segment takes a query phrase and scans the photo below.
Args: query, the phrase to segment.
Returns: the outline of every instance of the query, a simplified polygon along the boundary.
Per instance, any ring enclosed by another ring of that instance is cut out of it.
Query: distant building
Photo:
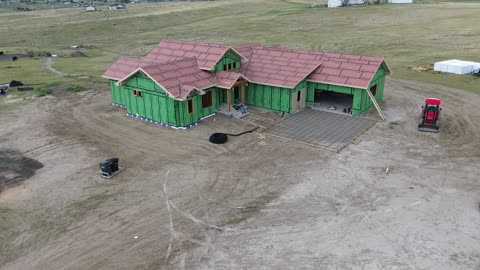
[[[116,3],[117,4],[113,4],[109,5],[109,10],[122,10],[126,8],[126,6],[125,5]]]
[[[86,10],[88,12],[92,12],[97,11],[97,10],[96,6],[92,5],[91,5],[87,7]]]
[[[413,0],[390,0],[387,2],[394,4],[412,4],[413,2]]]
[[[328,7],[330,8],[334,8],[342,6],[357,5],[361,5],[365,4],[365,1],[363,0],[328,0]]]

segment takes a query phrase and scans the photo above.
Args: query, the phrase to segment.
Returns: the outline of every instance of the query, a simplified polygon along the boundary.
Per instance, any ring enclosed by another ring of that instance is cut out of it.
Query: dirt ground
[[[383,107],[388,120],[376,124],[338,154],[258,133],[233,138],[225,145],[208,144],[208,135],[215,131],[238,132],[252,127],[242,121],[216,116],[189,130],[176,130],[160,127],[127,117],[123,110],[111,106],[108,90],[102,85],[90,91],[78,93],[59,93],[3,111],[0,126],[0,151],[18,158],[6,160],[15,168],[22,166],[10,160],[27,160],[36,165],[34,173],[24,174],[24,181],[4,190],[0,195],[0,269],[315,269],[480,269],[480,134],[478,105],[480,96],[457,90],[388,78]],[[417,119],[423,100],[427,95],[444,99],[442,130],[439,134],[421,133],[416,130]],[[118,156],[126,169],[114,178],[106,180],[98,176],[98,164],[103,158]],[[0,175],[3,180],[16,179],[12,168],[2,165]],[[376,117],[374,110],[369,117]]]

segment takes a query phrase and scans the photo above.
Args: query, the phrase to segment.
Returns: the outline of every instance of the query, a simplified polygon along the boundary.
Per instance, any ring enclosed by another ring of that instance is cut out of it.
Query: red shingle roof
[[[296,78],[301,78],[301,74],[307,71],[311,65],[320,64],[320,66],[305,76],[308,81],[349,86],[364,89],[368,87],[380,65],[384,64],[384,59],[379,57],[372,57],[330,53],[294,50],[277,46],[268,48],[257,44],[243,45],[235,48],[249,59],[249,63],[242,64],[242,67],[247,66],[244,70],[246,77],[251,80],[256,82],[270,84],[273,82],[280,83],[279,80],[270,80],[266,76],[266,71],[284,76],[283,81],[289,81],[290,83],[284,83],[285,88],[291,86],[295,80],[293,74],[297,75]],[[258,58],[262,58],[267,61],[258,61]],[[284,63],[287,58],[288,66]]]
[[[204,43],[166,40],[159,43],[146,57],[148,59],[138,59],[123,57],[116,61],[102,76],[109,79],[124,80],[140,69],[174,97],[178,99],[184,99],[193,89],[202,90],[209,87],[216,86],[223,88],[231,88],[240,77],[252,82],[289,88],[293,88],[306,78],[308,81],[360,88],[364,89],[368,87],[376,72],[382,64],[389,71],[383,58],[319,52],[293,50],[279,46],[267,47],[257,44],[250,44],[239,46],[234,49],[227,46]],[[224,54],[230,49],[239,54],[243,59],[241,69],[234,71],[218,71],[214,73],[210,73],[201,69],[212,70]]]
[[[158,84],[173,97],[181,100],[188,96],[194,89],[199,90],[203,90],[211,87],[216,86],[217,82],[215,78],[214,74],[210,73],[199,68],[194,58],[184,59],[177,61],[165,63],[157,63],[144,67],[137,68],[133,73],[127,75],[119,81],[127,80],[131,76],[139,70],[148,76]]]
[[[248,53],[249,49],[244,47],[239,49],[247,55],[248,61],[242,65],[240,72],[244,74],[246,78],[252,82],[277,86],[290,88],[294,87],[303,80],[321,64],[321,61],[316,61],[313,59],[299,59],[300,53],[295,51],[277,47],[273,48],[267,48],[253,44],[250,48],[250,53]]]
[[[196,57],[197,59],[198,66],[202,69],[210,70],[214,68],[216,64],[220,59],[230,48],[230,47],[222,45],[205,43],[182,41],[163,40],[154,48],[149,52],[145,58],[166,62],[178,60],[180,59]]]
[[[243,75],[239,73],[230,71],[218,71],[214,74],[216,74],[217,82],[217,86],[221,88],[227,89],[231,89],[236,82],[237,82],[240,77],[243,77]]]
[[[144,67],[159,62],[150,60],[140,59],[125,57],[121,57],[105,71],[102,75],[102,77],[112,79],[119,80],[123,78],[135,70],[140,67]]]

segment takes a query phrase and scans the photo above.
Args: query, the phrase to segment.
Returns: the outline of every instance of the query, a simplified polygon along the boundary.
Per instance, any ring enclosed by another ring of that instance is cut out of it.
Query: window
[[[233,88],[234,92],[234,100],[238,100],[240,96],[239,91],[239,87],[237,86]]]
[[[233,62],[232,67],[234,69],[236,69],[236,62]]]
[[[228,70],[231,70],[232,68],[232,64],[230,62],[228,65]]]
[[[191,100],[188,100],[188,113],[191,114],[192,114],[194,109],[193,104],[193,99],[189,99]]]
[[[301,91],[298,91],[297,94],[297,102],[301,100]]]
[[[377,87],[377,85],[373,86],[370,88],[370,90],[372,94],[372,95],[376,97]]]
[[[206,108],[212,106],[212,91],[208,91],[210,92],[206,92],[203,96],[202,94],[202,108]]]
[[[227,64],[223,65],[223,70],[227,70],[227,65],[225,65]]]
[[[141,92],[137,90],[134,90],[132,91],[134,96],[141,97],[142,97],[142,92]]]

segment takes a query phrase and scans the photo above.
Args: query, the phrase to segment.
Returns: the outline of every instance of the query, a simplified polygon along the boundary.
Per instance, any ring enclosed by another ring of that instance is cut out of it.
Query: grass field
[[[0,39],[0,48],[7,53],[24,53],[28,51],[70,52],[70,45],[81,44],[91,46],[83,51],[89,58],[56,58],[52,67],[64,73],[83,76],[63,76],[52,73],[44,67],[45,59],[23,59],[15,63],[8,61],[0,62],[0,82],[7,82],[13,79],[36,85],[37,89],[53,85],[72,84],[88,88],[92,83],[104,81],[98,76],[120,55],[143,56],[161,39],[183,39],[224,43],[233,45],[250,42],[273,44],[280,43],[288,47],[343,53],[371,55],[385,57],[395,77],[449,86],[480,93],[479,80],[471,76],[463,76],[417,72],[406,69],[410,65],[425,65],[440,60],[456,58],[480,62],[480,3],[462,2],[434,3],[430,1],[426,4],[369,6],[334,9],[320,8],[311,8],[311,0],[279,0],[275,1],[259,0],[227,0],[206,2],[141,4],[129,5],[126,11],[103,11],[88,13],[79,8],[50,9],[27,12],[13,12],[3,9],[0,13],[0,32],[4,38]]]

